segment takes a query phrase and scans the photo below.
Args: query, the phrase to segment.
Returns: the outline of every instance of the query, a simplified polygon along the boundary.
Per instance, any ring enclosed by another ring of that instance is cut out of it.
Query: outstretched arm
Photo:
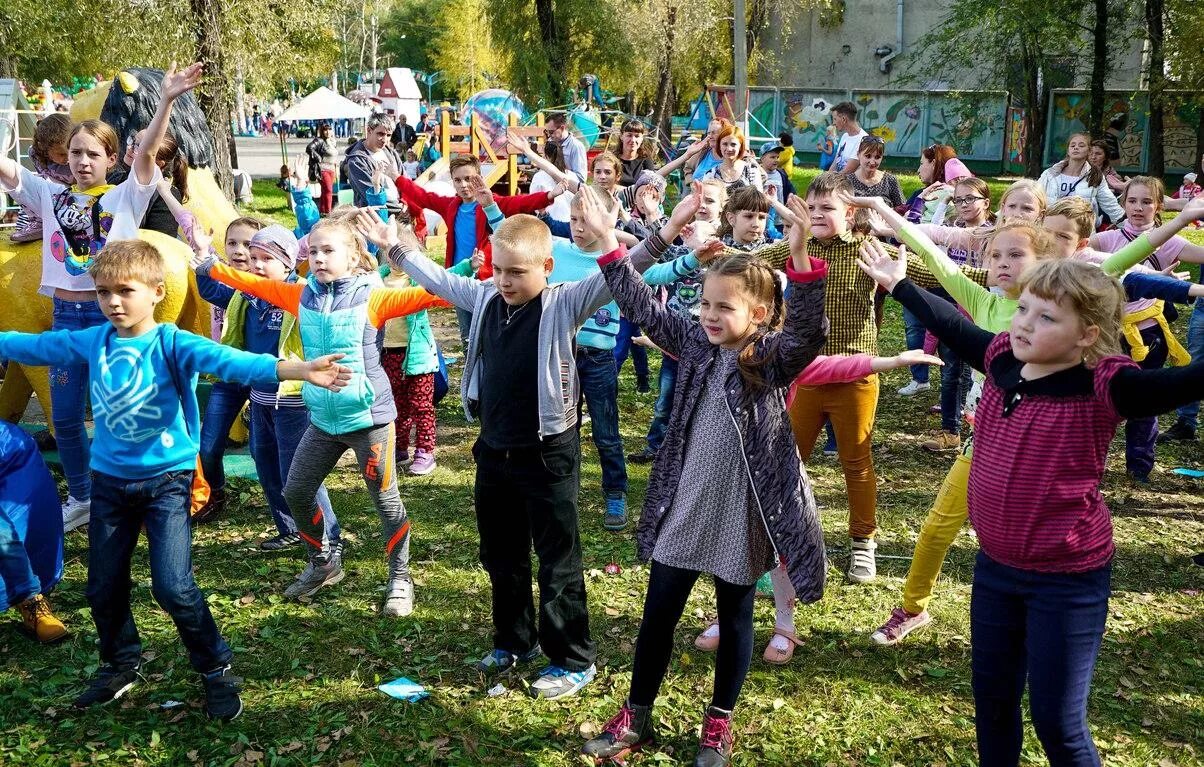
[[[395,221],[384,222],[370,210],[361,209],[355,220],[355,224],[360,234],[386,254],[391,264],[404,271],[422,288],[458,307],[470,310],[474,309],[477,295],[485,289],[485,283],[453,273],[436,264],[428,258],[409,227],[399,228]]]
[[[569,192],[576,193],[581,183],[576,173],[561,171],[530,147],[525,138],[512,129],[507,129],[506,136],[506,141],[508,148],[512,153],[525,155],[530,163],[536,168],[545,172],[556,182],[564,184]]]
[[[168,129],[171,114],[175,100],[197,87],[200,83],[203,70],[203,65],[197,61],[180,71],[176,71],[174,63],[163,76],[161,88],[162,94],[154,116],[147,127],[145,136],[135,153],[132,171],[139,184],[145,185],[153,183],[156,157]]]
[[[1183,367],[1172,367],[1150,370],[1128,367],[1117,372],[1112,379],[1109,387],[1113,405],[1119,414],[1128,419],[1151,417],[1166,413],[1178,407],[1198,400],[1204,388],[1204,361],[1198,361]],[[1151,396],[1151,392],[1157,392],[1157,396]]]

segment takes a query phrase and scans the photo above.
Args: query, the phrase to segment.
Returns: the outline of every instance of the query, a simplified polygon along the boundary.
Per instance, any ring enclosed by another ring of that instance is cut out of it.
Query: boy
[[[786,130],[778,133],[778,143],[783,147],[779,160],[780,166],[788,174],[793,165],[795,153],[794,146],[794,139],[791,131]]]
[[[859,164],[857,157],[862,138],[868,135],[857,122],[858,108],[853,103],[846,101],[837,104],[831,108],[833,123],[837,130],[843,134],[840,138],[836,148],[832,170],[850,175],[855,172]]]
[[[768,143],[760,149],[760,164],[766,175],[765,193],[783,205],[795,191],[788,174],[788,167],[781,162],[781,157],[785,156],[785,150],[782,145],[775,143]],[[780,239],[779,220],[776,209],[771,206],[767,229],[770,234],[770,239]]]
[[[477,469],[474,493],[482,563],[491,579],[495,648],[479,662],[478,669],[486,674],[500,673],[537,658],[543,650],[551,662],[531,687],[533,695],[550,699],[573,695],[594,678],[596,648],[590,637],[578,526],[578,503],[580,454],[576,404],[581,396],[575,356],[577,330],[611,299],[600,272],[578,282],[547,284],[554,266],[551,237],[546,225],[530,215],[518,215],[500,224],[492,238],[494,263],[493,280],[482,282],[449,274],[425,257],[411,231],[394,232],[362,215],[360,221],[377,228],[364,233],[386,251],[391,262],[408,273],[422,287],[473,313],[461,385],[461,400],[467,416],[481,418],[481,434],[473,448]],[[540,619],[537,636],[532,599],[530,557],[532,542],[539,560]],[[592,187],[583,186],[580,194],[598,194]]]
[[[444,196],[427,191],[403,175],[396,177],[396,185],[401,198],[409,205],[431,210],[441,215],[446,227],[445,267],[449,268],[471,258],[475,249],[485,251],[486,260],[479,274],[483,279],[491,274],[491,263],[486,214],[474,197],[474,190],[479,182],[483,182],[477,157],[461,155],[451,158],[449,162],[450,173],[456,196],[452,197]],[[521,213],[533,214],[553,203],[553,196],[546,192],[512,196],[495,196],[496,205],[505,216]],[[463,349],[468,347],[468,331],[472,318],[470,311],[457,308],[457,318]]]
[[[91,267],[99,305],[109,323],[77,331],[55,331],[38,334],[0,333],[0,356],[35,365],[87,364],[95,418],[95,447],[91,456],[93,490],[89,539],[88,598],[99,638],[101,666],[90,687],[73,702],[77,709],[107,703],[123,695],[140,680],[141,645],[130,608],[130,563],[140,530],[145,524],[149,546],[152,594],[173,619],[195,670],[202,674],[209,717],[230,720],[241,714],[240,679],[230,675],[231,650],[219,633],[205,600],[192,575],[188,512],[197,454],[200,416],[194,389],[200,372],[253,385],[279,380],[304,380],[337,391],[350,380],[350,371],[329,356],[310,361],[279,361],[273,356],[247,354],[155,321],[154,308],[165,296],[163,259],[153,245],[134,239],[106,245]]]

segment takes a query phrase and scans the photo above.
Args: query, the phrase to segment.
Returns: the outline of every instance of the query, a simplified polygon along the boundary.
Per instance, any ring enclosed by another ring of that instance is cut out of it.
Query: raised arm
[[[409,227],[399,228],[394,221],[384,222],[370,210],[361,210],[354,221],[359,233],[385,253],[390,263],[408,274],[420,287],[458,307],[469,310],[474,309],[477,296],[485,289],[485,284],[475,279],[461,276],[445,269],[428,258]]]
[[[710,147],[707,141],[704,139],[694,143],[689,146],[676,158],[667,163],[660,168],[656,172],[663,177],[668,177],[671,173],[691,160],[702,154],[704,150],[709,151]]]
[[[197,275],[205,275],[228,286],[268,302],[296,316],[299,314],[301,296],[305,286],[300,283],[289,283],[268,279],[234,269],[222,263],[211,253],[194,253],[192,264]]]
[[[91,333],[100,332],[107,328],[107,324],[79,331],[65,330],[43,332],[35,334],[12,332],[0,332],[0,357],[27,365],[47,366],[54,365],[62,366],[88,363],[87,352],[91,344]]]
[[[1181,211],[1169,221],[1143,234],[1111,255],[1101,264],[1101,268],[1111,276],[1117,277],[1136,264],[1143,260],[1156,250],[1169,241],[1190,223],[1204,217],[1204,197],[1198,197],[1188,202]],[[1179,255],[1179,260],[1194,263],[1204,263],[1204,248],[1194,244],[1189,244],[1183,248]],[[1096,236],[1092,235],[1090,242],[1096,242]]]
[[[171,115],[175,100],[197,87],[200,83],[203,70],[203,65],[197,61],[180,71],[176,71],[174,63],[163,76],[161,87],[162,94],[157,109],[135,154],[132,171],[139,184],[151,184],[154,178],[155,162],[160,146],[167,132]]]
[[[1110,394],[1116,411],[1126,418],[1141,418],[1157,416],[1199,399],[1201,391],[1204,391],[1204,361],[1197,361],[1183,367],[1170,367],[1153,370],[1144,370],[1134,367],[1126,367],[1116,372],[1110,383]],[[1157,395],[1151,396],[1154,391]]]
[[[508,149],[512,153],[525,155],[530,163],[536,168],[545,172],[556,182],[564,184],[569,192],[576,193],[582,182],[575,173],[562,171],[557,168],[529,146],[528,141],[512,128],[508,128],[506,132],[506,141]]]

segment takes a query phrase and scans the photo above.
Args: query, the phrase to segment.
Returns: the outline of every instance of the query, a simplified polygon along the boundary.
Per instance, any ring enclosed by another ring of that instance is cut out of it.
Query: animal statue
[[[212,139],[204,117],[192,93],[176,102],[169,127],[191,167],[188,179],[189,199],[185,204],[204,230],[215,232],[214,245],[223,250],[225,226],[240,214],[222,193],[208,167],[212,162]],[[0,320],[0,331],[41,332],[52,328],[52,301],[38,293],[41,275],[41,241],[19,244],[12,243],[6,231],[0,233]],[[148,124],[159,100],[162,70],[135,68],[122,71],[112,80],[77,95],[70,115],[75,122],[99,117],[116,129],[124,147],[125,139]],[[191,251],[186,243],[154,231],[142,230],[138,237],[156,246],[165,259],[167,295],[156,309],[156,319],[208,336],[211,316],[208,304],[199,296],[189,262]],[[31,393],[36,395],[51,424],[48,369],[9,362],[0,393],[0,419],[15,422],[24,414]]]

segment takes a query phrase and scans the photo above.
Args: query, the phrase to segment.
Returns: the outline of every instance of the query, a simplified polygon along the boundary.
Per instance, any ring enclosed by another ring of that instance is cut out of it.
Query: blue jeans
[[[201,428],[199,454],[203,475],[213,491],[222,490],[225,485],[223,458],[229,433],[243,406],[249,398],[250,387],[244,385],[218,382],[213,385],[206,405]]]
[[[190,495],[194,472],[181,470],[142,480],[126,480],[94,471],[89,540],[89,560],[87,595],[98,634],[101,661],[125,670],[140,664],[141,644],[130,607],[131,561],[140,530],[146,525],[153,596],[173,620],[196,671],[204,673],[228,664],[233,654],[218,630],[208,606],[193,577],[191,554]]]
[[[960,431],[962,409],[972,384],[970,367],[959,359],[952,350],[942,344],[938,351],[945,365],[941,369],[941,382],[940,397],[942,429],[948,432],[956,433]]]
[[[70,495],[78,500],[87,500],[91,495],[90,458],[90,445],[85,426],[85,412],[88,400],[88,364],[51,366],[49,370],[52,420],[61,461]],[[107,320],[96,301],[74,302],[53,298],[52,330],[80,330],[105,324]]]
[[[7,515],[0,513],[0,611],[24,601],[39,593],[41,589],[40,581],[32,569],[26,549],[14,525]]]
[[[1129,419],[1125,422],[1126,462],[1126,470],[1139,477],[1148,477],[1155,465],[1155,449],[1158,432],[1158,421],[1156,417]],[[1141,330],[1141,336],[1148,349],[1147,357],[1138,364],[1144,370],[1155,370],[1163,367],[1168,357],[1168,350],[1162,330],[1157,326]],[[1121,343],[1126,354],[1130,351],[1127,343]]]
[[[1191,356],[1193,361],[1204,360],[1204,298],[1196,300],[1190,319],[1187,332],[1187,349]],[[1198,428],[1199,402],[1193,402],[1179,408],[1177,412],[1178,420],[1194,429]]]
[[[641,333],[640,328],[621,316],[619,329],[613,354],[616,364],[616,375],[622,368],[629,354],[630,355],[637,378],[646,380],[650,373],[646,348],[632,343],[630,338]]]
[[[904,307],[902,311],[905,328],[905,338],[908,349],[923,349],[926,329],[918,317]],[[925,365],[911,365],[910,369],[913,380],[920,383],[929,383],[929,367]]]
[[[613,353],[609,350],[578,346],[576,362],[584,402],[588,405],[591,420],[593,440],[599,456],[602,474],[602,488],[605,494],[627,493],[627,474],[622,442],[619,431],[619,417],[617,401],[618,392],[617,369]],[[578,424],[581,416],[581,400],[578,404]]]
[[[658,394],[654,407],[654,414],[647,433],[647,440],[648,448],[652,451],[657,451],[663,443],[672,411],[672,406],[678,367],[678,361],[667,354],[662,354],[661,364],[659,373]]]
[[[297,533],[297,527],[283,495],[284,486],[297,448],[310,422],[308,409],[304,407],[275,407],[252,402],[250,451],[256,466],[259,481],[278,531],[282,535]],[[331,539],[341,538],[341,532],[326,489],[323,483],[317,490],[316,503],[325,521],[325,527]]]
[[[971,600],[972,682],[975,700],[977,740],[981,767],[1017,767],[1023,740],[1021,701],[1027,680],[1033,725],[1052,767],[1097,767],[1100,763],[1087,722],[1087,700],[1108,612],[1111,565],[1085,573],[1044,573],[1015,569],[996,562],[980,551],[976,562]]]
[[[471,311],[456,307],[455,309],[459,333],[464,353],[467,353],[468,341],[473,315]]]

